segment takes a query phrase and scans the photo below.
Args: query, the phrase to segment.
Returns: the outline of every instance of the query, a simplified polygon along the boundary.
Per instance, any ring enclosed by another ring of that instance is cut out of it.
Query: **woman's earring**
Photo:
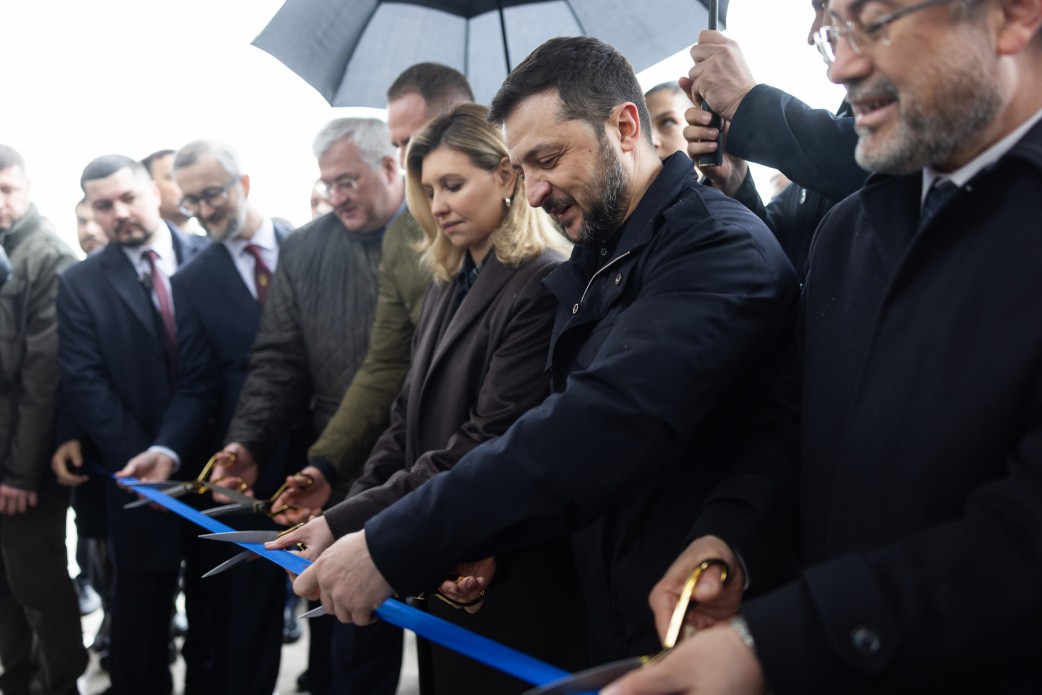
[[[508,196],[504,198],[504,202],[507,209],[509,209],[511,206],[512,201],[510,197]]]

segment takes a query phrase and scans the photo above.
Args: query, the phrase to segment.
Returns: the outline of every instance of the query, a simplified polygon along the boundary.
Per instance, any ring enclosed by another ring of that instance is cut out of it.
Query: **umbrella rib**
[[[564,0],[564,4],[570,12],[574,19],[582,35],[588,35],[572,4],[571,0]]]
[[[332,99],[327,99],[332,106],[334,102],[345,78],[353,56],[361,42],[361,33],[358,40],[356,40],[347,55],[341,75],[340,83],[336,87]],[[361,25],[363,34],[377,11],[381,2],[378,0],[373,5],[372,9]]]
[[[512,66],[509,49],[507,42],[503,4],[502,0],[498,0],[497,3],[503,45],[507,70],[508,74],[512,70]]]

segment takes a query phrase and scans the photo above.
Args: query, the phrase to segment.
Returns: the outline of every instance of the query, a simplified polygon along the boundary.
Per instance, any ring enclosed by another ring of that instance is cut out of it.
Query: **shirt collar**
[[[174,250],[172,235],[165,221],[161,221],[149,243],[138,246],[123,246],[122,249],[137,271],[139,275],[143,273],[146,261],[142,258],[146,250],[151,249],[157,253],[159,266],[168,276],[176,271],[178,264],[176,254]]]
[[[951,180],[955,185],[962,187],[986,167],[996,162],[1013,148],[1036,123],[1042,120],[1042,110],[1038,110],[1034,115],[993,145],[962,167],[951,173],[940,172],[930,167],[924,169],[920,202],[924,201],[927,194],[937,180]]]
[[[273,223],[270,218],[264,217],[251,238],[247,240],[238,237],[228,240],[222,242],[233,256],[244,252],[247,245],[253,244],[257,246],[263,251],[274,251],[277,246]]]

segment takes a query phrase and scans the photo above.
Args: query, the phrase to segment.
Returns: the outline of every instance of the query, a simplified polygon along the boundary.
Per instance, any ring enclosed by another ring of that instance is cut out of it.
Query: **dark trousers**
[[[115,695],[168,695],[173,687],[169,663],[170,627],[174,602],[178,589],[178,570],[143,572],[121,568],[117,559],[113,591],[110,677]],[[229,579],[227,574],[204,580],[202,575],[224,559],[224,544],[198,539],[199,528],[183,521],[181,534],[185,568],[184,595],[189,628],[182,650],[185,663],[185,695],[208,695],[227,692],[225,668],[229,622]]]
[[[172,689],[172,679],[168,661],[168,648],[170,637],[171,610],[177,587],[178,571],[158,572],[136,572],[117,567],[115,571],[111,619],[110,676],[114,695],[134,695],[142,693],[153,695],[169,695]]]
[[[38,505],[24,514],[0,516],[0,659],[5,671],[0,677],[0,691],[6,695],[22,695],[30,692],[30,683],[35,680],[43,689],[32,691],[49,695],[65,695],[76,692],[76,679],[86,668],[87,654],[83,646],[79,612],[74,588],[68,572],[65,532],[68,494],[51,483],[44,483],[38,494]]]
[[[270,695],[276,688],[281,656],[286,574],[280,567],[263,560],[249,562],[205,579],[201,574],[241,551],[236,545],[203,540],[185,541],[190,549],[192,542],[203,545],[203,555],[196,558],[195,571],[185,571],[185,588],[189,627],[183,652],[187,664],[194,664],[186,675],[185,695]],[[193,527],[192,533],[201,532]]]
[[[396,692],[401,669],[403,638],[401,628],[379,621],[370,625],[362,627],[337,622],[334,626],[332,643],[333,677],[330,695],[392,695]]]

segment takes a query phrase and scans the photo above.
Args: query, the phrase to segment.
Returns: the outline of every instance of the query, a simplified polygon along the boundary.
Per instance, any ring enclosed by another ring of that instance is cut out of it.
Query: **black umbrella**
[[[708,26],[707,0],[498,0],[414,0],[403,2],[384,2],[380,0],[288,0],[252,44],[271,54],[308,82],[334,106],[384,106],[386,89],[403,70],[417,62],[438,62],[457,68],[468,77],[478,101],[487,103],[496,92],[510,69],[548,38],[583,34],[597,37],[615,46],[639,72],[695,42],[698,32]],[[726,14],[727,0],[720,0],[721,25]]]

